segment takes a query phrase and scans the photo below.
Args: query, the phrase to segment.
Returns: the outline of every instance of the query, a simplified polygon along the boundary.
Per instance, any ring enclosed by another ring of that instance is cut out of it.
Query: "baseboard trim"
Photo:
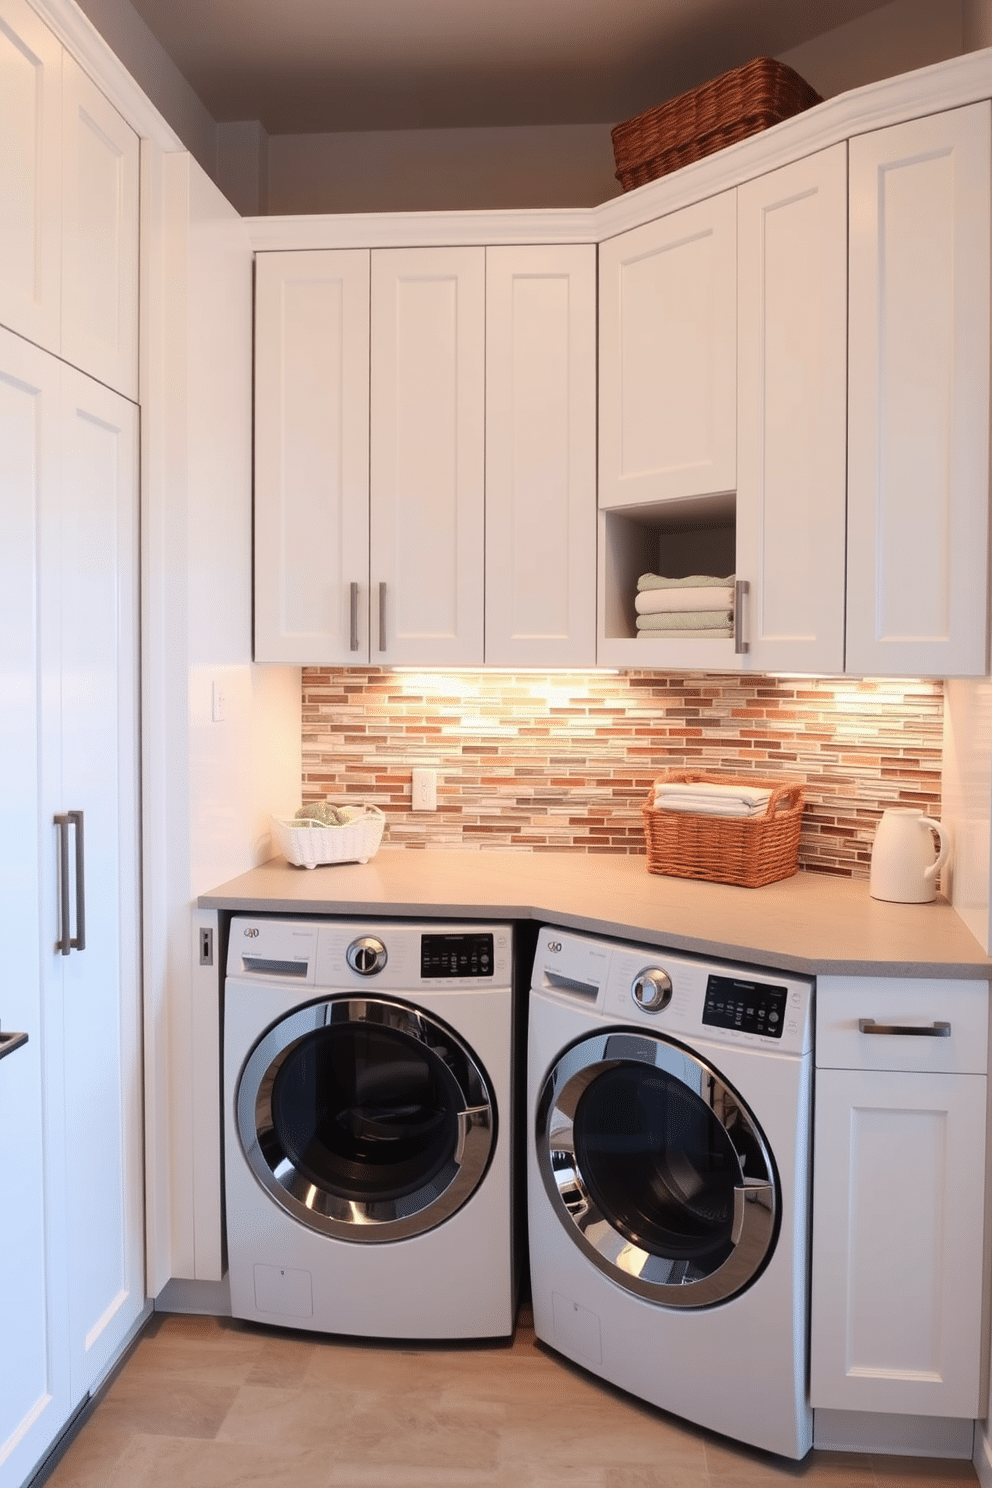
[[[225,1275],[220,1281],[208,1281],[178,1278],[171,1278],[154,1299],[155,1312],[167,1312],[231,1317],[230,1279]]]
[[[968,1419],[831,1410],[814,1409],[814,1447],[822,1450],[972,1460],[976,1450],[975,1421]],[[992,1488],[991,1477],[986,1488]]]

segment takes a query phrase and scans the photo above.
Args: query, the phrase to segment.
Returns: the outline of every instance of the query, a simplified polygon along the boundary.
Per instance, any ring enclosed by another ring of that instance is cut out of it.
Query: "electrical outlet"
[[[437,807],[436,788],[437,770],[431,768],[417,767],[412,769],[412,811],[436,811]]]

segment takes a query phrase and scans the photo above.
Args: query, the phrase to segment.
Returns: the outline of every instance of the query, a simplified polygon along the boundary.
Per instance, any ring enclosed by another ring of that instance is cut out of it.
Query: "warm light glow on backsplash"
[[[667,767],[805,781],[807,802],[800,853],[803,867],[847,875],[866,875],[875,825],[884,806],[903,803],[939,813],[943,691],[940,682],[635,672],[458,671],[312,668],[303,672],[303,792],[305,800],[351,797],[376,802],[387,814],[385,846],[644,852],[641,807],[653,780]],[[410,812],[410,769],[427,764],[438,770],[438,812]]]

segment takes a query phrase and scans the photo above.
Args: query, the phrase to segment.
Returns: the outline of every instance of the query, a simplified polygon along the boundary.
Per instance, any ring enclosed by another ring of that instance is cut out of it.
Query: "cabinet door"
[[[815,1408],[969,1418],[982,1415],[986,1402],[980,1398],[985,1164],[986,1080],[984,1075],[818,1069],[816,1077],[810,1399]]]
[[[63,65],[63,140],[62,357],[133,400],[138,396],[138,219],[139,150],[137,136],[67,53]]]
[[[486,257],[486,663],[505,666],[592,666],[595,662],[596,503],[595,436],[596,384],[596,254],[591,246],[489,248]]]
[[[369,586],[369,253],[365,250],[260,254],[256,262],[255,465],[255,661],[301,665],[336,665],[369,661]]]
[[[64,1168],[72,1399],[81,1399],[115,1359],[144,1307],[140,993],[138,942],[137,497],[137,408],[94,381],[65,368],[62,393],[62,477],[57,529],[42,532],[48,549],[47,574],[59,574],[58,590],[44,610],[59,622],[59,746],[43,738],[44,794],[57,812],[83,811],[84,881],[71,883],[70,922],[76,934],[83,905],[86,947],[67,956],[54,953],[49,933],[43,944],[49,968],[46,1027],[49,1059],[60,1070],[64,1103]],[[54,648],[50,648],[45,667],[46,679],[54,667]],[[48,929],[60,918],[53,904]]]
[[[69,1415],[69,1379],[66,1325],[64,1228],[58,1186],[52,1184],[52,1130],[46,1123],[52,1092],[46,1093],[38,926],[40,922],[42,884],[51,872],[50,858],[42,864],[38,823],[40,785],[38,683],[41,665],[37,599],[40,518],[58,497],[59,362],[19,337],[0,330],[0,631],[0,734],[4,740],[0,795],[0,929],[6,957],[0,996],[0,1029],[27,1032],[29,1042],[0,1062],[0,1177],[5,1195],[0,1237],[0,1274],[7,1278],[0,1331],[0,1488],[21,1488]]]
[[[850,142],[851,205],[847,671],[885,675],[979,675],[987,670],[987,520],[989,489],[990,106],[986,102],[857,137]]]
[[[732,491],[736,482],[736,194],[730,191],[604,242],[600,248],[600,506],[610,508]]]
[[[62,46],[25,0],[0,0],[0,257],[0,324],[57,354],[60,343],[61,179],[61,102]]]
[[[843,671],[846,503],[847,150],[843,143],[743,185],[738,192],[739,299],[738,474],[736,518],[738,576],[750,582],[743,613],[749,669],[807,672]]]
[[[371,507],[372,661],[384,664],[477,665],[483,662],[484,522],[485,249],[481,248],[428,248],[372,251],[370,503]]]

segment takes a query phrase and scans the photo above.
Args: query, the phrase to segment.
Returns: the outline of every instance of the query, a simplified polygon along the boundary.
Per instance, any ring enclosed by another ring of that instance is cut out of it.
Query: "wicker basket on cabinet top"
[[[794,875],[798,870],[798,851],[804,796],[801,783],[672,769],[657,778],[642,809],[649,872],[755,888]],[[764,815],[751,817],[718,816],[661,809],[654,806],[656,786],[671,783],[737,785],[768,789],[771,795]]]
[[[675,98],[647,110],[635,117],[614,127],[612,133],[617,178],[626,192],[712,153],[822,102],[820,95],[794,70],[770,57],[759,57]]]

